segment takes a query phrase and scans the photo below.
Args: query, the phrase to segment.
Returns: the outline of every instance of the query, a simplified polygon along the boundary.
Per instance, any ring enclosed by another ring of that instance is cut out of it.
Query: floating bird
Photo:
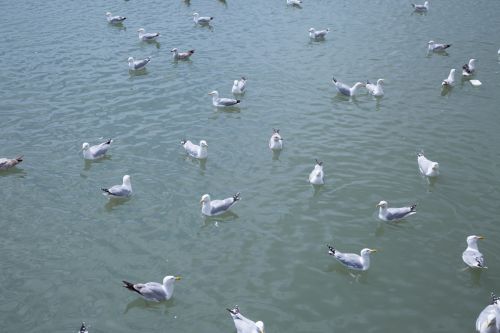
[[[366,87],[366,88],[371,95],[378,97],[380,97],[384,95],[384,90],[383,92],[382,84],[384,81],[384,79],[378,79],[376,84],[373,84],[368,81],[367,80]]]
[[[283,140],[280,134],[279,133],[280,130],[278,129],[273,129],[273,133],[269,141],[269,148],[272,150],[281,150],[283,147]]]
[[[110,197],[121,198],[129,197],[132,193],[131,181],[129,175],[124,175],[123,178],[122,185],[115,185],[109,188],[101,188],[105,195],[106,195]]]
[[[464,77],[468,77],[474,75],[475,73],[476,66],[475,65],[476,59],[470,59],[468,63],[469,64],[464,64],[462,68],[463,69],[462,74]]]
[[[418,12],[424,12],[428,11],[429,7],[429,2],[427,1],[425,1],[423,5],[415,4],[411,4],[415,11]]]
[[[233,99],[229,98],[219,98],[219,96],[218,91],[213,91],[209,93],[208,94],[208,95],[212,95],[212,101],[214,106],[219,107],[225,107],[232,106],[236,105],[240,103],[240,100]]]
[[[109,12],[106,13],[107,22],[111,24],[116,24],[114,25],[121,24],[125,19],[126,21],[126,17],[120,16],[111,16],[113,15]]]
[[[6,170],[15,166],[23,161],[23,156],[21,155],[13,159],[5,158],[0,158],[0,170]]]
[[[79,332],[80,333],[88,333],[87,326],[86,328],[85,322],[82,322]]]
[[[236,327],[237,333],[264,333],[264,323],[261,321],[254,322],[251,320],[245,317],[241,314],[238,306],[237,305],[232,309],[226,308],[230,313]]]
[[[485,307],[479,315],[476,321],[476,331],[483,333],[500,333],[500,298],[496,297],[493,292],[491,295],[491,304]]]
[[[208,145],[205,140],[201,140],[199,144],[200,145],[193,144],[191,141],[187,140],[181,140],[181,144],[187,153],[191,156],[198,159],[206,159],[208,154],[207,147],[208,149]]]
[[[463,260],[469,267],[474,268],[488,268],[485,266],[483,254],[478,250],[477,240],[481,240],[485,238],[483,236],[469,235],[466,240],[468,245],[462,255]]]
[[[378,216],[381,220],[388,221],[396,221],[412,215],[416,213],[416,203],[409,207],[393,208],[388,208],[388,203],[385,201],[380,201],[376,207],[379,207],[379,212]]]
[[[309,182],[314,185],[320,185],[324,184],[324,183],[323,162],[319,161],[316,158],[316,163],[314,168],[312,172],[310,173],[309,178]]]
[[[138,60],[134,60],[133,56],[128,58],[129,70],[139,70],[144,69],[147,64],[151,61],[151,57],[147,57],[144,59]]]
[[[181,52],[179,53],[177,48],[173,48],[171,51],[173,54],[173,59],[176,60],[188,60],[195,51],[194,49],[186,52]]]
[[[239,192],[231,197],[223,200],[211,200],[210,195],[205,193],[201,198],[200,202],[202,205],[202,214],[209,216],[213,216],[222,214],[229,210],[236,202],[240,200],[240,194]]]
[[[313,39],[318,39],[316,40],[324,39],[327,34],[328,34],[329,30],[329,28],[322,30],[317,31],[313,28],[312,27],[308,30],[309,32],[309,37]]]
[[[156,38],[160,36],[160,33],[156,32],[157,33],[146,33],[144,28],[141,28],[136,31],[139,33],[138,38],[142,41],[152,41],[156,40]]]
[[[424,175],[428,177],[434,177],[439,175],[439,164],[428,159],[424,156],[423,152],[421,152],[417,154],[417,161],[419,168],[420,172]]]
[[[352,87],[350,87],[338,81],[333,77],[332,79],[339,93],[340,93],[347,96],[354,96],[354,95],[359,87],[365,86],[365,84],[361,82],[359,82],[355,83]]]
[[[163,280],[163,284],[155,282],[151,282],[135,284],[125,281],[121,281],[125,284],[122,286],[139,294],[147,300],[159,302],[165,300],[169,300],[173,296],[174,288],[174,282],[182,279],[178,276],[165,276]]]
[[[428,42],[428,51],[441,52],[445,51],[445,50],[451,46],[451,44],[444,44],[436,43],[432,40]]]
[[[374,249],[365,248],[361,250],[360,255],[352,253],[342,253],[337,250],[331,246],[327,245],[329,249],[328,253],[333,256],[341,263],[349,269],[365,271],[369,269],[370,265],[370,254],[378,251]]]
[[[446,78],[448,79],[443,80],[442,85],[442,86],[446,86],[451,87],[454,85],[455,81],[454,76],[455,78],[455,73],[456,69],[451,69],[448,77]]]
[[[108,139],[107,141],[97,145],[91,146],[87,142],[83,143],[82,147],[83,155],[84,159],[91,160],[98,159],[104,157],[110,146],[113,141],[112,139]]]
[[[202,25],[206,25],[210,23],[210,21],[214,19],[214,17],[200,17],[198,13],[194,12],[196,13],[193,13],[193,21],[198,24]]]
[[[232,93],[235,94],[243,94],[245,91],[246,85],[246,81],[247,81],[245,77],[240,77],[242,78],[238,80],[234,80],[232,89]]]
[[[300,0],[287,0],[287,5],[289,5],[301,7],[302,1]]]

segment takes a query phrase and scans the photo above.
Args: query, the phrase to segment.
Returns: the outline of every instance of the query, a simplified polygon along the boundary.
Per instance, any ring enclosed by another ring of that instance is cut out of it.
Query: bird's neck
[[[468,248],[474,250],[478,251],[478,249],[477,242],[473,240],[471,241],[469,241],[468,244]]]
[[[210,213],[210,209],[211,205],[210,206],[210,201],[207,201],[202,203],[202,212],[207,215],[211,214]]]
[[[361,255],[361,261],[363,266],[363,270],[365,270],[369,268],[370,264],[370,258],[369,254],[366,253]]]
[[[357,83],[351,88],[351,95],[355,94],[355,93],[360,85],[361,84]]]
[[[168,282],[164,283],[163,287],[166,293],[166,297],[167,299],[171,298],[172,295],[174,290],[174,285],[173,281],[166,281]]]

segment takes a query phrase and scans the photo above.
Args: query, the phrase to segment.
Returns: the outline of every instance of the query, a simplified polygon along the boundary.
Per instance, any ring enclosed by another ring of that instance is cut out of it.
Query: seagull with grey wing
[[[491,303],[485,307],[479,315],[476,321],[476,331],[480,333],[500,333],[500,298],[495,296],[495,295],[492,291],[491,296]]]
[[[194,54],[195,50],[194,49],[184,52],[179,52],[177,48],[174,48],[170,51],[172,52],[172,56],[174,60],[189,60],[192,54]]]
[[[159,32],[151,33],[146,33],[144,28],[141,28],[136,31],[139,33],[138,36],[139,40],[144,41],[155,41],[157,37],[161,36]]]
[[[264,322],[260,321],[255,322],[249,319],[242,315],[238,306],[236,305],[234,309],[225,308],[230,314],[234,322],[237,332],[238,333],[264,333]]]
[[[125,19],[126,21],[126,17],[120,16],[114,16],[109,12],[106,13],[107,22],[111,24],[117,25],[122,24]]]
[[[315,29],[311,27],[308,31],[309,31],[309,36],[311,39],[320,40],[324,39],[328,33],[329,32],[329,28],[327,28],[324,30],[315,30]]]
[[[358,87],[363,87],[366,85],[365,84],[361,82],[357,82],[351,87],[337,80],[333,76],[332,80],[334,83],[339,93],[340,93],[347,96],[354,96],[357,91]]]
[[[174,288],[174,282],[182,279],[178,276],[165,276],[162,284],[155,282],[139,283],[135,284],[127,281],[121,281],[124,283],[123,287],[127,288],[127,289],[137,293],[147,300],[152,301],[161,302],[159,301],[169,300],[173,296]]]
[[[423,152],[421,152],[417,154],[417,161],[421,174],[428,177],[435,177],[439,175],[439,163],[430,160],[424,156]]]
[[[189,140],[181,140],[181,144],[187,153],[191,156],[198,159],[206,159],[208,155],[208,145],[206,141],[205,140],[201,140],[199,144],[199,145],[194,144]]]
[[[229,98],[220,98],[219,95],[218,91],[215,90],[207,94],[212,96],[212,102],[215,107],[225,107],[234,106],[240,103],[240,100]]]
[[[143,59],[137,60],[136,61],[133,57],[129,57],[128,60],[129,70],[140,70],[145,68],[147,64],[151,61],[151,57],[147,57]]]
[[[414,9],[414,11],[419,12],[427,12],[429,8],[429,2],[427,1],[425,1],[423,5],[419,4],[411,4]]]
[[[370,265],[370,254],[378,251],[374,249],[365,248],[361,250],[360,255],[353,253],[343,253],[339,251],[330,245],[327,245],[328,249],[329,249],[328,254],[335,257],[338,261],[349,269],[365,271],[369,269]]]
[[[477,241],[484,239],[484,236],[471,235],[466,238],[467,244],[467,249],[463,252],[462,257],[463,261],[471,268],[486,268],[483,255],[478,249]]]
[[[203,215],[210,216],[214,216],[222,214],[229,210],[236,202],[240,200],[240,194],[239,192],[231,197],[227,198],[223,200],[211,200],[210,194],[204,194],[201,198],[200,202],[202,206],[201,211]]]
[[[376,207],[379,207],[379,212],[378,216],[381,220],[388,221],[395,221],[403,219],[416,213],[416,204],[407,207],[395,208],[388,208],[388,203],[385,201],[380,201]]]
[[[130,176],[128,175],[123,175],[123,180],[121,185],[115,185],[109,188],[102,188],[103,194],[111,198],[124,198],[128,197],[132,194],[132,190]]]
[[[82,146],[83,155],[84,159],[91,160],[98,159],[104,157],[110,146],[113,141],[112,139],[108,139],[108,140],[100,144],[92,146],[91,147],[89,143],[85,142],[84,142]]]
[[[6,170],[11,168],[15,166],[23,161],[23,156],[21,155],[13,159],[7,158],[0,158],[0,170]]]
[[[428,42],[428,51],[431,52],[443,52],[452,45],[450,44],[448,44],[436,43],[432,40]]]

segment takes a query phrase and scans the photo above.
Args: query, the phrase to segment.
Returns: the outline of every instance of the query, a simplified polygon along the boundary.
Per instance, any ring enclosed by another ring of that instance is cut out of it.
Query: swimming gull
[[[486,268],[483,255],[478,249],[477,240],[481,240],[485,237],[474,235],[469,235],[466,240],[468,245],[462,255],[463,260],[469,267],[474,268]]]
[[[202,25],[206,25],[210,23],[210,21],[214,19],[214,17],[200,17],[198,13],[194,12],[196,13],[193,13],[193,21],[198,24]]]
[[[152,41],[156,40],[156,38],[160,36],[160,33],[157,32],[153,33],[146,33],[144,28],[141,28],[136,31],[139,33],[138,38],[143,41]]]
[[[500,333],[500,298],[496,297],[493,292],[491,295],[491,304],[485,307],[479,315],[476,321],[476,331],[483,333]]]
[[[238,80],[234,80],[232,89],[232,93],[235,94],[243,94],[245,91],[246,85],[246,81],[247,81],[245,77],[240,77],[242,78]]]
[[[88,330],[85,324],[85,322],[82,322],[79,332],[80,333],[88,333]]]
[[[83,155],[84,159],[91,160],[98,159],[104,157],[110,146],[113,141],[112,139],[108,139],[107,141],[97,145],[91,146],[86,142],[83,143],[82,147]]]
[[[316,159],[316,163],[314,168],[312,172],[310,173],[309,178],[309,182],[314,185],[320,185],[324,184],[323,162]]]
[[[178,52],[178,48],[174,48],[170,51],[173,53],[173,59],[176,60],[188,60],[195,51],[194,49],[186,52]]]
[[[6,170],[15,166],[23,161],[23,156],[21,155],[13,159],[5,158],[0,158],[0,170]]]
[[[113,15],[109,12],[106,13],[107,22],[111,24],[121,24],[126,18],[127,17],[119,16],[111,16]]]
[[[229,98],[219,98],[219,96],[218,91],[215,91],[215,90],[207,94],[210,95],[212,95],[212,101],[214,106],[219,107],[225,107],[232,106],[236,105],[240,103],[240,100],[233,99]]]
[[[384,79],[378,79],[376,84],[373,84],[368,81],[367,80],[366,87],[366,88],[371,95],[378,97],[380,97],[384,95],[384,90],[383,92],[382,84],[384,81]]]
[[[428,51],[440,52],[444,51],[452,45],[450,44],[446,44],[436,43],[432,40],[428,42]]]
[[[287,1],[287,5],[289,5],[301,7],[302,1],[300,0],[287,0],[286,3]]]
[[[412,215],[416,213],[416,204],[407,207],[395,208],[388,208],[388,203],[385,201],[380,201],[376,207],[379,207],[379,212],[378,216],[381,220],[388,221],[396,221]]]
[[[308,31],[309,31],[309,37],[317,40],[324,39],[327,34],[328,34],[329,30],[329,28],[328,28],[324,30],[320,30],[316,31],[315,29],[311,27]]]
[[[144,59],[138,60],[134,60],[133,56],[128,58],[129,70],[139,70],[144,69],[147,64],[151,61],[151,57],[147,57]]]
[[[469,64],[464,64],[462,68],[463,69],[462,74],[465,77],[469,77],[475,74],[476,67],[475,65],[476,59],[470,59],[468,63]]]
[[[128,289],[137,293],[147,300],[159,302],[165,300],[169,300],[173,296],[174,288],[174,282],[182,279],[178,276],[165,276],[163,280],[163,284],[155,282],[151,282],[134,284],[126,281],[121,281],[125,284],[122,286]]]
[[[130,176],[128,175],[124,175],[123,180],[121,185],[115,185],[109,188],[102,188],[103,194],[109,196],[111,199],[112,197],[119,198],[124,198],[129,196],[132,194],[132,190]]]
[[[355,83],[352,87],[350,87],[343,83],[339,81],[338,81],[333,77],[332,79],[339,93],[340,93],[347,96],[354,96],[358,88],[365,85],[364,83],[360,82]]]
[[[199,144],[200,145],[193,144],[191,141],[187,140],[181,140],[181,144],[187,153],[191,156],[198,159],[206,159],[208,154],[207,147],[208,149],[208,145],[205,140],[201,140]]]
[[[448,77],[442,82],[442,86],[446,86],[451,87],[454,85],[455,81],[455,73],[456,69],[452,68],[454,69],[451,69]]]
[[[283,147],[283,140],[280,134],[279,133],[280,130],[278,129],[273,129],[273,133],[269,141],[269,148],[272,150],[281,150]]]
[[[241,314],[238,306],[237,305],[232,309],[226,308],[229,312],[234,322],[237,332],[238,333],[264,333],[264,322],[260,321],[255,322],[245,317]]]
[[[417,161],[420,172],[424,175],[428,177],[434,177],[439,175],[439,163],[432,161],[428,159],[424,156],[423,152],[421,152],[417,154]]]
[[[210,195],[205,193],[201,198],[200,202],[202,205],[202,214],[209,216],[213,216],[222,214],[229,210],[236,202],[240,200],[240,194],[239,192],[231,197],[223,200],[211,200]]]
[[[429,7],[429,2],[427,1],[425,1],[423,5],[417,4],[411,4],[415,11],[418,12],[424,12],[428,11]]]
[[[331,246],[327,245],[329,250],[328,253],[333,256],[341,263],[349,269],[365,271],[369,269],[370,265],[370,254],[378,251],[374,249],[365,248],[361,250],[360,255],[353,253],[342,253],[337,250]]]

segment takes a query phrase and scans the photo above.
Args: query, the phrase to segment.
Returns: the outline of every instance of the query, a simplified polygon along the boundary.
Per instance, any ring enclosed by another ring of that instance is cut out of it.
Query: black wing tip
[[[318,160],[319,159],[315,159],[316,164],[322,166],[323,162]]]
[[[412,212],[416,212],[417,203],[416,205],[416,203],[410,206],[410,211]]]
[[[114,141],[110,138],[105,142],[105,143],[109,145],[110,144]]]
[[[331,255],[334,255],[336,251],[334,247],[329,244],[327,244],[327,246],[329,250],[329,252],[327,252]]]
[[[332,77],[333,82],[336,83],[337,83],[337,79],[336,81],[335,77]]]
[[[234,201],[238,201],[241,200],[240,193],[241,192],[238,192],[234,195],[233,196]]]
[[[22,162],[23,161],[23,157],[25,156],[21,155],[19,156],[18,156],[14,159],[17,160],[18,162]]]
[[[180,141],[182,146],[183,145],[188,141],[184,139],[183,139]]]
[[[447,44],[446,43],[445,48],[448,48],[453,45],[451,44]]]
[[[109,189],[103,188],[101,188],[102,191],[106,193],[111,194],[109,191]]]

